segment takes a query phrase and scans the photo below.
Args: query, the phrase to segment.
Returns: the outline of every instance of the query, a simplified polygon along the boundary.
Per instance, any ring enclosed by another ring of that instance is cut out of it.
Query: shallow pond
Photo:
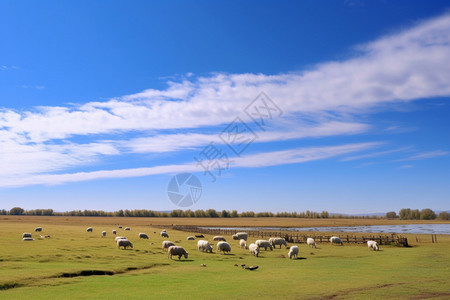
[[[256,230],[293,231],[311,231],[334,232],[356,232],[379,233],[395,233],[399,234],[403,233],[418,234],[450,234],[450,224],[405,224],[403,225],[380,225],[362,226],[340,227],[293,227],[289,228],[271,227],[200,227],[207,229],[241,230],[244,231]]]

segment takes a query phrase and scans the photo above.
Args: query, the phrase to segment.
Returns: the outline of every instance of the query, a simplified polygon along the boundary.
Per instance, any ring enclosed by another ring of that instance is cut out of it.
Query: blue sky
[[[201,198],[190,209],[229,209],[263,211],[327,211],[347,213],[365,213],[414,208],[449,209],[450,181],[450,67],[450,6],[447,1],[219,1],[21,1],[0,1],[0,128],[0,207],[51,208],[60,211],[75,209],[102,209],[107,211],[140,208],[162,210],[179,208],[168,199],[167,185],[174,174],[189,172],[197,176],[203,186]],[[196,163],[208,150],[221,150],[221,160],[209,160],[215,180]],[[230,135],[233,122],[238,117],[252,130],[246,135]],[[230,144],[237,136],[246,148],[237,156],[219,136],[221,132]],[[262,129],[249,117],[256,107],[266,118]],[[249,137],[256,137],[252,143],[245,143]]]

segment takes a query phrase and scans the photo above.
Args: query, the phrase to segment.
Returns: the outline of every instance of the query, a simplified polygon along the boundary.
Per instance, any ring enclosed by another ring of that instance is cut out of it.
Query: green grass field
[[[450,299],[450,236],[438,236],[438,243],[419,243],[410,248],[382,246],[379,252],[368,251],[365,245],[332,246],[328,244],[319,244],[317,250],[300,243],[300,259],[290,260],[287,256],[288,250],[284,248],[266,252],[262,250],[259,258],[251,257],[247,250],[239,249],[239,242],[227,237],[232,247],[231,255],[222,255],[197,252],[197,241],[186,241],[189,233],[172,231],[168,228],[170,240],[183,247],[189,252],[189,259],[170,260],[161,248],[160,230],[143,224],[122,224],[131,227],[131,232],[118,229],[114,220],[106,218],[76,219],[61,221],[38,223],[39,218],[25,218],[1,219],[0,239],[3,246],[0,252],[0,299],[55,299],[59,298],[82,299],[116,299],[131,298],[135,299],[164,298],[243,299],[251,297],[297,299],[368,299],[372,298],[405,299]],[[118,230],[118,235],[125,235],[134,243],[133,250],[118,250],[111,232],[112,228]],[[52,238],[25,242],[21,238],[22,232],[30,232],[37,237],[33,230],[38,224],[44,228],[42,235],[48,234]],[[260,269],[253,271],[241,269],[240,264],[258,265]],[[149,234],[150,240],[138,240],[139,231]],[[101,275],[83,276],[94,270],[113,275]],[[87,226],[94,226],[94,233],[86,233]],[[107,237],[101,238],[101,230],[107,230]],[[205,236],[211,243],[213,236]]]

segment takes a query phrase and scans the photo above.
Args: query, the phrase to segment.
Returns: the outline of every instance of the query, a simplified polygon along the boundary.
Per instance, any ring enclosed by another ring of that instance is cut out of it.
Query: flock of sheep
[[[258,257],[262,248],[267,252],[268,248],[272,251],[278,245],[280,249],[284,245],[287,250],[289,248],[288,255],[290,259],[297,258],[299,253],[299,246],[294,246],[288,247],[286,240],[283,238],[277,237],[271,238],[268,240],[257,240],[253,243],[247,245],[248,233],[244,232],[239,232],[231,236],[235,240],[239,240],[240,249],[248,249],[251,255]],[[175,245],[172,241],[164,240],[162,243],[162,248],[168,252],[168,258],[172,259],[173,256],[178,256],[179,260],[183,255],[187,260],[188,256],[188,253],[183,247]],[[216,236],[212,239],[217,242],[216,249],[218,254],[223,253],[223,254],[231,252],[231,246],[226,240],[225,236]],[[122,249],[133,248],[133,244],[124,236],[116,236],[115,240],[117,247]],[[198,251],[213,253],[213,246],[206,240],[200,239],[197,243]],[[367,244],[369,250],[377,251],[380,249],[376,241],[368,241]],[[333,244],[343,245],[342,240],[338,237],[334,236],[330,238],[330,243]],[[316,248],[316,241],[312,238],[307,238],[307,246]],[[22,237],[24,241],[32,241],[33,240],[31,233],[23,233]],[[162,230],[159,235],[164,238],[169,238],[169,235],[166,230]],[[186,240],[195,240],[195,238],[204,238],[204,235],[196,235],[196,237],[188,236]],[[145,233],[139,233],[139,239],[149,239],[148,235]],[[35,227],[35,232],[41,232],[43,228],[39,227]],[[85,230],[88,232],[93,232],[93,227],[89,227]],[[107,232],[102,230],[101,237],[106,237]],[[113,235],[117,235],[117,230],[112,230]],[[125,227],[124,231],[130,231],[130,227]],[[51,236],[44,236],[40,235],[40,238],[46,238]],[[119,230],[124,227],[119,226]]]

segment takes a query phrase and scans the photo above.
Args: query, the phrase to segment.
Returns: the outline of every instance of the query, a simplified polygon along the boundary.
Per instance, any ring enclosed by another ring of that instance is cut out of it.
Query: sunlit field
[[[423,235],[419,244],[411,237],[412,248],[381,246],[380,252],[368,251],[366,244],[337,246],[321,244],[315,249],[299,243],[300,253],[299,258],[290,260],[284,247],[267,252],[262,250],[259,258],[250,256],[247,250],[239,249],[239,241],[232,240],[231,236],[225,236],[233,248],[229,255],[217,254],[215,247],[212,254],[197,252],[197,241],[189,241],[185,238],[191,233],[168,230],[170,240],[183,247],[190,253],[188,259],[168,259],[167,254],[161,247],[160,229],[145,224],[149,222],[155,223],[169,220],[140,219],[90,218],[14,217],[8,216],[1,219],[2,229],[0,235],[3,246],[0,256],[0,298],[6,299],[29,298],[37,299],[65,297],[106,299],[117,298],[191,298],[195,297],[244,299],[254,296],[260,298],[347,298],[379,297],[397,299],[424,298],[450,298],[449,236],[438,236],[438,243],[432,243]],[[118,235],[126,236],[135,244],[132,250],[118,250],[112,234],[113,229],[118,230]],[[22,241],[22,232],[32,232],[35,241]],[[252,272],[241,268],[242,264],[260,267]],[[139,232],[148,233],[149,240],[138,240]],[[130,232],[119,229],[118,224],[131,227]],[[44,230],[40,234],[33,231],[36,226],[42,226]],[[94,228],[92,233],[85,232],[88,225]],[[39,235],[50,235],[50,238],[38,239]],[[250,220],[238,220],[247,226]],[[100,237],[103,230],[107,231],[106,237]],[[204,238],[213,243],[211,235]]]

